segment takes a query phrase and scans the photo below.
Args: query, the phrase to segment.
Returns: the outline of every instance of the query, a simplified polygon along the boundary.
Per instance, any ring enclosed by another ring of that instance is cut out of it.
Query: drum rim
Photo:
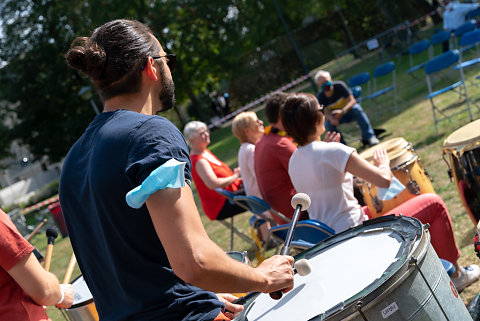
[[[459,152],[461,156],[464,152],[467,152],[476,149],[480,147],[480,140],[476,141],[470,142],[464,142],[460,144],[447,146],[444,145],[442,148],[444,152],[446,152],[450,154],[454,154],[456,157]]]
[[[468,132],[471,128],[477,128],[478,125],[480,125],[480,119],[478,119],[463,126],[459,128],[453,132],[445,139],[443,143],[443,147],[447,149],[455,149],[460,148],[465,149],[466,146],[474,146],[476,142],[480,144],[480,134],[475,137],[471,137],[461,140],[459,140],[455,142],[447,142],[453,137],[451,136],[457,135],[462,132],[464,131]]]
[[[92,293],[92,298],[89,299],[85,301],[83,301],[73,305],[69,308],[65,309],[66,311],[71,310],[88,305],[94,302],[93,295]],[[72,286],[78,279],[83,278],[84,280],[83,275],[81,274],[71,282]],[[86,281],[84,279],[85,285],[86,283]],[[90,293],[92,292],[89,289]],[[87,287],[88,289],[88,286]]]
[[[396,144],[392,144],[392,148],[385,148],[388,154],[397,150],[408,149],[413,149],[413,145],[404,138],[402,137],[397,137],[383,142],[377,145],[371,147],[363,151],[359,154],[359,156],[368,161],[372,161],[373,155],[373,151],[376,149],[381,147],[390,143],[396,142]]]

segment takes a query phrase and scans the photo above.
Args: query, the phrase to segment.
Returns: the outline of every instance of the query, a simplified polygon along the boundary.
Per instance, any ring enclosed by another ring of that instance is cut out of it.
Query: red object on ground
[[[48,208],[53,216],[60,231],[63,238],[67,237],[68,236],[68,232],[66,226],[63,214],[61,209],[60,202],[56,202],[48,206]]]

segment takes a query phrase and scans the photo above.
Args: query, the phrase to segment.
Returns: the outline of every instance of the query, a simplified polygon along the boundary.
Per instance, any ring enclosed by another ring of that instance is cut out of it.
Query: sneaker
[[[458,292],[460,292],[473,283],[480,277],[480,268],[478,265],[472,264],[472,265],[465,267],[460,267],[460,273],[455,277],[451,277],[451,279],[455,286]]]
[[[370,137],[367,141],[368,145],[373,146],[379,144],[379,139],[375,136]]]

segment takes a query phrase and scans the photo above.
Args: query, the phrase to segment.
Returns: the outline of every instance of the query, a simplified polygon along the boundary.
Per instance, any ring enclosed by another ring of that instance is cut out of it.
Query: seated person
[[[462,3],[457,0],[451,1],[445,6],[445,10],[443,14],[443,27],[445,31],[449,31],[453,33],[456,29],[466,22],[465,18],[468,12],[479,8],[479,3]],[[443,52],[449,51],[449,41],[446,41],[442,44],[443,48]]]
[[[233,192],[241,191],[242,186],[242,182],[240,178],[240,170],[237,168],[232,172],[228,165],[221,161],[212,153],[206,148],[210,143],[210,135],[206,124],[199,121],[192,121],[187,124],[184,129],[184,135],[191,149],[190,155],[192,163],[192,176],[196,186],[200,198],[203,211],[211,220],[222,220],[233,216],[237,214],[245,212],[245,209],[236,204],[232,204],[224,197],[214,190],[220,188]]]
[[[274,209],[280,212],[290,219],[293,215],[294,211],[291,205],[291,199],[296,193],[288,174],[288,164],[290,157],[296,149],[296,145],[292,142],[291,138],[286,137],[282,123],[279,116],[279,111],[288,94],[281,92],[275,92],[268,100],[265,105],[265,115],[271,126],[265,129],[265,135],[255,144],[254,163],[254,168],[258,186],[263,199]],[[274,215],[273,217],[277,223],[282,224],[287,223]]]
[[[6,213],[0,210],[0,320],[50,320],[45,311],[44,306],[54,305],[59,308],[68,308],[72,305],[74,298],[73,288],[71,284],[59,284],[57,277],[53,274],[44,270],[33,253],[34,248],[29,242],[24,239]]]
[[[264,132],[263,121],[260,120],[254,112],[242,112],[235,117],[232,124],[232,132],[239,140],[241,144],[238,154],[238,161],[242,179],[246,195],[252,195],[262,199],[258,186],[254,168],[254,159],[255,143],[263,136]],[[269,241],[269,234],[270,222],[267,221],[259,226],[259,236],[264,243]],[[270,213],[267,211],[262,214],[268,218],[271,218]]]
[[[338,233],[360,224],[368,218],[363,209],[353,195],[353,174],[377,186],[385,188],[389,187],[393,175],[390,169],[390,163],[386,150],[375,150],[373,160],[374,166],[358,155],[355,149],[336,142],[325,143],[319,139],[325,130],[323,109],[312,94],[299,93],[288,97],[281,111],[282,118],[286,132],[300,145],[289,161],[289,174],[296,191],[308,194],[311,199],[309,214],[311,218],[318,220],[330,226]],[[423,224],[430,223],[431,243],[439,257],[453,263],[457,271],[450,277],[458,290],[461,291],[480,277],[480,267],[473,265],[463,268],[458,263],[460,252],[455,242],[452,224],[448,211],[441,198],[436,194],[421,194],[398,206],[385,214],[401,214],[419,219]]]
[[[379,142],[367,116],[359,103],[357,103],[351,91],[343,81],[332,81],[331,75],[328,71],[320,70],[315,74],[315,82],[322,89],[317,98],[320,104],[325,107],[325,127],[327,131],[338,132],[337,126],[343,123],[347,123],[355,120],[360,126],[362,138],[362,142],[371,146],[378,144]],[[342,137],[341,142],[345,144]]]

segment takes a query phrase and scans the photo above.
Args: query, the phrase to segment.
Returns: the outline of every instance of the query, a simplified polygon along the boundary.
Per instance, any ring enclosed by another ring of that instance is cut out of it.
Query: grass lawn
[[[444,121],[440,123],[438,133],[435,132],[430,104],[425,98],[428,93],[423,70],[417,72],[417,81],[405,73],[410,66],[408,56],[395,57],[398,98],[398,114],[393,114],[393,100],[391,95],[386,95],[375,103],[369,102],[361,103],[376,128],[385,128],[391,135],[385,139],[401,137],[412,143],[418,156],[430,175],[435,190],[444,200],[451,215],[454,226],[455,237],[462,254],[460,260],[461,265],[476,264],[480,263],[473,250],[473,239],[475,228],[460,200],[455,184],[451,182],[447,174],[447,165],[442,158],[442,146],[444,139],[454,131],[469,122],[469,117],[465,112],[454,117],[452,121]],[[231,133],[231,126],[227,125],[212,132],[210,150],[232,167],[236,166],[239,143]],[[365,71],[372,73],[374,66],[380,64],[378,55],[372,54],[362,59],[347,59],[348,63],[333,62],[322,67],[331,70],[333,78],[347,81],[350,76]],[[54,250],[51,271],[62,280],[72,252],[68,238],[57,240]],[[217,222],[212,222],[202,214],[202,221],[210,237],[225,250],[229,250],[229,231],[222,225]],[[448,93],[435,100],[439,106],[453,105],[448,112],[464,107],[464,101],[459,99],[456,93]],[[340,129],[353,138],[348,142],[361,151],[359,143],[354,139],[359,136],[359,128],[353,124],[342,125]],[[460,293],[464,303],[468,304],[480,290],[480,281]],[[247,232],[250,214],[246,213],[235,217],[235,226]],[[37,235],[32,242],[44,253],[46,245],[45,235]],[[468,93],[472,100],[479,102],[480,89],[469,84]],[[475,83],[480,83],[475,77],[478,73],[477,66],[466,71],[466,78]],[[47,312],[54,321],[64,320],[56,308],[48,308]],[[249,250],[248,244],[235,237],[235,251]],[[446,84],[453,81],[446,78],[436,79],[436,85]],[[473,105],[474,119],[480,118],[480,111]],[[465,58],[473,57],[475,54],[473,49]],[[78,266],[74,273],[74,278],[80,274]],[[425,38],[431,33],[432,28],[425,31]],[[198,196],[195,192],[196,201],[201,212]],[[307,82],[300,90],[308,90]],[[263,113],[260,108],[258,115],[263,119]],[[376,109],[382,112],[377,114]],[[438,54],[440,48],[436,48]]]

